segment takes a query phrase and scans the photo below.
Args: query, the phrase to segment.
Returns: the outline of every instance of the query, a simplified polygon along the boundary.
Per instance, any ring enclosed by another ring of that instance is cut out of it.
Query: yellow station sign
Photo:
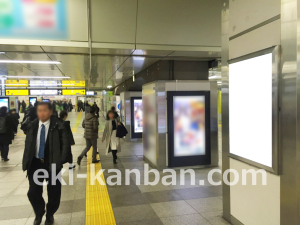
[[[85,81],[83,80],[84,81],[80,80],[62,80],[62,87],[85,87]]]
[[[6,80],[5,82],[7,85],[7,87],[12,87],[17,86],[24,87],[28,87],[28,80]]]
[[[24,96],[29,95],[29,90],[27,89],[23,89],[21,90],[6,90],[6,96]]]
[[[84,95],[86,94],[86,90],[84,89],[72,89],[74,90],[70,89],[63,89],[62,91],[62,95]]]

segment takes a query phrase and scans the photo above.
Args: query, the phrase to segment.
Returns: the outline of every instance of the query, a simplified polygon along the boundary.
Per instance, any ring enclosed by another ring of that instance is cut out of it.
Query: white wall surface
[[[237,219],[241,222],[246,225],[280,225],[280,176],[275,175],[267,172],[267,185],[263,187],[262,182],[261,175],[257,175],[257,185],[252,185],[252,180],[251,175],[247,175],[247,185],[242,185],[242,169],[247,169],[245,170],[254,169],[255,171],[259,170],[257,168],[241,162],[234,159],[230,159],[230,168],[236,170],[239,174],[240,180],[237,185],[230,186],[231,208],[231,214]]]

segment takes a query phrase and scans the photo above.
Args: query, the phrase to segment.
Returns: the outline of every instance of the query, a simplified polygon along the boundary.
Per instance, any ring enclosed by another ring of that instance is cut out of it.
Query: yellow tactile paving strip
[[[87,169],[86,192],[86,225],[115,225],[116,223],[107,189],[104,176],[102,173],[100,178],[104,181],[105,185],[101,185],[96,179],[94,186],[90,184],[90,170],[92,162],[92,149],[88,152],[87,165]],[[101,163],[95,163],[95,176],[102,168]]]
[[[76,121],[73,127],[72,128],[72,133],[76,133],[79,127],[81,121],[82,113],[83,112],[79,112],[78,116],[77,117]]]

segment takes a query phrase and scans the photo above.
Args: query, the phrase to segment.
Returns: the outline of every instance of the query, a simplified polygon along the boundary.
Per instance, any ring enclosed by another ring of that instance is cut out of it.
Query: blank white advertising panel
[[[272,52],[264,55],[237,62],[233,63],[229,65],[229,125],[230,147],[230,153],[235,155],[272,168]]]

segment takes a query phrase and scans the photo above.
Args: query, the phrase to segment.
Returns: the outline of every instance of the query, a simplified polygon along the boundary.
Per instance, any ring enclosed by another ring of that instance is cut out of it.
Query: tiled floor
[[[125,185],[124,180],[125,169],[139,169],[143,175],[144,167],[144,163],[142,159],[143,153],[141,141],[133,142],[122,142],[122,151],[118,156],[118,165],[112,164],[112,155],[106,155],[104,151],[104,147],[99,138],[98,147],[100,153],[102,168],[106,169],[104,173],[106,179],[109,174],[107,170],[118,168],[122,173],[122,184],[119,186],[107,186],[117,225],[118,224],[128,224],[132,225],[139,224],[149,225],[164,224],[183,224],[218,225],[229,224],[222,217],[222,199],[221,186],[210,186],[208,183],[203,186],[186,183],[185,185],[164,186],[161,182],[155,186],[144,185],[142,174],[141,185],[135,185],[135,176],[131,173],[131,185]],[[21,225],[28,224],[32,224],[34,219],[34,213],[26,195],[28,190],[28,182],[26,178],[26,174],[21,171],[21,165],[25,137],[20,130],[19,133],[11,146],[9,155],[10,161],[6,163],[0,161],[0,225],[12,224]],[[86,159],[83,159],[82,165],[74,170],[74,185],[67,185],[62,187],[62,198],[61,205],[58,211],[55,215],[55,224],[68,225],[81,225],[85,224],[85,197],[86,179],[79,178],[75,178],[77,174],[86,174]],[[74,135],[76,145],[72,147],[75,162],[77,157],[84,147],[83,130],[80,124],[78,131]],[[196,178],[206,178],[209,169],[196,169]],[[78,113],[70,113],[69,118],[72,127],[77,119]],[[99,130],[103,130],[104,120],[102,117]],[[69,176],[66,171],[63,176],[67,182]],[[213,180],[217,181],[221,179],[219,175],[215,175]],[[190,181],[187,176],[186,181]],[[45,200],[47,198],[45,190]],[[152,175],[149,180],[152,181]]]

